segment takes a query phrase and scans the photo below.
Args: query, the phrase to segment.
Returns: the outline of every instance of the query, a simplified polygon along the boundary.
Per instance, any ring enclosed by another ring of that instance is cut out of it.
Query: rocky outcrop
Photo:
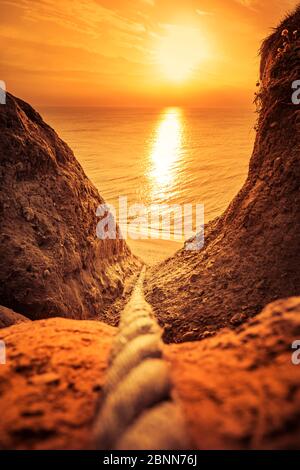
[[[24,316],[13,311],[12,310],[2,306],[0,306],[0,329],[8,327],[13,325],[16,324],[24,322],[29,322],[30,320]]]
[[[154,306],[160,322],[165,328],[165,340],[176,342],[201,339],[211,335],[221,328],[227,326],[235,327],[250,317],[254,316],[267,304],[274,300],[300,294],[300,190],[300,107],[292,104],[292,81],[300,78],[300,29],[296,31],[300,23],[300,7],[294,14],[287,18],[263,44],[262,52],[260,89],[256,99],[259,109],[256,140],[247,179],[242,189],[222,216],[208,224],[205,229],[205,248],[198,252],[179,251],[174,257],[151,269],[147,285],[147,299]]]
[[[95,188],[88,179],[70,149],[42,119],[40,115],[28,104],[8,94],[6,105],[0,106],[0,177],[1,181],[0,200],[0,222],[1,226],[0,249],[0,304],[12,309],[34,319],[56,316],[71,317],[81,319],[99,317],[109,322],[113,321],[105,313],[114,300],[122,295],[125,280],[131,276],[139,264],[132,254],[124,241],[118,236],[116,240],[98,240],[96,236],[97,219],[96,214],[97,207],[104,202]]]
[[[165,356],[170,363],[173,382],[184,412],[193,442],[193,448],[202,449],[300,449],[300,367],[292,364],[292,344],[296,339],[300,339],[300,297],[276,302],[268,306],[263,312],[235,331],[226,329],[214,337],[199,342],[165,345]]]
[[[0,407],[1,411],[0,430],[0,449],[81,449],[89,447],[91,440],[91,430],[102,388],[111,344],[116,330],[110,326],[96,321],[79,321],[60,318],[55,318],[16,325],[0,331],[0,339],[5,341],[7,357],[6,365],[0,365]]]

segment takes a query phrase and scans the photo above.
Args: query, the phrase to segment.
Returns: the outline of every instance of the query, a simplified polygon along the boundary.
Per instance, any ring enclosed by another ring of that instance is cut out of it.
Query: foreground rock
[[[175,396],[181,405],[186,419],[193,448],[202,449],[295,449],[300,447],[300,366],[292,366],[292,343],[300,337],[300,298],[292,298],[269,305],[264,312],[233,332],[227,329],[204,341],[164,346],[164,356],[170,364]],[[108,359],[116,329],[100,322],[82,321],[55,318],[20,324],[1,330],[0,338],[6,342],[7,356],[7,365],[0,365],[0,449],[85,449],[91,446],[91,436],[107,368]]]
[[[300,294],[300,193],[299,189],[300,175],[299,147],[300,143],[300,106],[292,105],[292,82],[300,77],[300,28],[300,7],[295,13],[285,20],[263,45],[261,67],[261,87],[257,99],[260,111],[256,141],[250,164],[248,177],[242,189],[221,217],[208,224],[205,231],[205,247],[199,252],[192,253],[182,250],[173,257],[150,270],[147,286],[147,299],[155,308],[161,325],[165,326],[165,340],[177,342],[207,337],[226,325],[234,327],[256,314],[267,304],[274,300]],[[281,34],[287,27],[288,37]]]
[[[0,223],[1,227],[0,248],[0,304],[19,312],[33,319],[55,316],[63,316],[83,319],[98,316],[110,321],[105,312],[115,299],[122,295],[124,283],[137,269],[138,263],[122,239],[100,241],[96,237],[96,228],[98,221],[96,215],[96,208],[104,202],[95,188],[88,179],[70,149],[42,119],[38,113],[26,103],[8,94],[7,104],[0,107]]]
[[[8,327],[13,325],[16,324],[24,322],[29,322],[30,320],[26,317],[11,310],[5,307],[1,306],[0,307],[0,329]]]
[[[165,355],[171,364],[171,369],[176,390],[183,407],[195,448],[200,449],[300,449],[300,366],[292,366],[292,343],[300,338],[300,297],[278,302],[269,306],[260,314],[235,332],[228,330],[219,333],[216,337],[199,342],[165,346]]]
[[[114,328],[99,322],[62,319],[58,318],[25,323],[1,330],[0,338],[6,342],[7,365],[0,365],[0,407],[1,411],[0,430],[0,449],[77,449],[88,448],[90,444],[90,433],[102,387],[111,343],[115,332]]]

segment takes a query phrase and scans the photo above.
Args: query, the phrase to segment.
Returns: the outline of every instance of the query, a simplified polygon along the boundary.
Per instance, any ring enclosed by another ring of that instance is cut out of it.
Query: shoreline
[[[176,251],[177,251],[183,247],[183,243],[172,240],[156,240],[152,239],[144,240],[134,240],[128,239],[126,241],[131,250],[133,254],[140,258],[143,262],[149,266],[152,266],[161,262],[174,255]]]

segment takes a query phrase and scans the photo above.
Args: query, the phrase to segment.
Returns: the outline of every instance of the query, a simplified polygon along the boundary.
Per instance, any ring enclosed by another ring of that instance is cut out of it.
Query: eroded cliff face
[[[154,306],[161,324],[165,326],[165,340],[178,342],[199,339],[209,336],[224,326],[235,326],[255,315],[268,303],[276,299],[300,294],[300,147],[300,106],[292,104],[292,82],[300,77],[300,7],[295,13],[286,19],[264,43],[262,49],[261,82],[257,100],[259,111],[256,140],[247,179],[243,187],[222,216],[211,222],[205,227],[205,247],[199,252],[179,251],[174,257],[151,269],[148,277],[147,294],[148,301]]]
[[[97,219],[96,214],[97,207],[104,202],[96,189],[88,179],[70,149],[42,119],[40,115],[28,104],[8,94],[6,105],[0,106],[0,178],[1,182],[0,199],[0,222],[1,226],[0,249],[0,304],[33,319],[60,316],[82,319],[98,317],[114,324],[116,317],[112,320],[105,313],[114,300],[122,296],[125,281],[137,270],[139,263],[122,239],[110,240],[98,240],[96,236]]]

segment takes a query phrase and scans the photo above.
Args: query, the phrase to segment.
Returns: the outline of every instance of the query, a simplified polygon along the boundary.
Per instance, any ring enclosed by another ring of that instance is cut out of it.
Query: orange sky
[[[208,107],[246,106],[251,104],[257,78],[258,64],[257,51],[261,41],[284,14],[297,4],[296,0],[129,0],[1,0],[0,34],[1,38],[0,79],[5,80],[8,90],[35,105],[107,106],[189,105]],[[178,55],[178,80],[172,80],[172,72]],[[190,73],[183,73],[191,65]]]

